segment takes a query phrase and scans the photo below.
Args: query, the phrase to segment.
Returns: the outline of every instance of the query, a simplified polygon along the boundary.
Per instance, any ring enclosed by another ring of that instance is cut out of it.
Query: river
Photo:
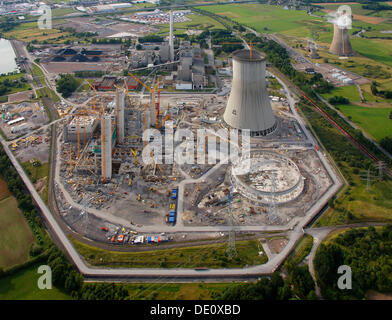
[[[15,53],[12,46],[10,41],[5,39],[0,38],[0,74],[3,74],[15,71],[17,70],[17,66],[15,60]]]

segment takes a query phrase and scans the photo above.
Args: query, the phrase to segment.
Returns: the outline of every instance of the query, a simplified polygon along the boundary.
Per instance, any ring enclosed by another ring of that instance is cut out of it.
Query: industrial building
[[[267,91],[265,75],[266,71],[266,56],[257,51],[253,50],[240,49],[233,53],[233,77],[232,86],[230,94],[223,117],[225,122],[231,127],[241,130],[250,130],[251,136],[264,136],[270,134],[276,129],[277,124],[272,110]]]
[[[330,46],[329,52],[336,55],[341,56],[345,56],[345,57],[354,55],[354,52],[351,45],[349,37],[348,29],[344,27],[334,24],[334,33],[332,42]]]

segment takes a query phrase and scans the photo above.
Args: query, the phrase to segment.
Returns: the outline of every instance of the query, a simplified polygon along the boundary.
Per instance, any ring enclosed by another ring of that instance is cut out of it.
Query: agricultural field
[[[72,298],[58,289],[54,287],[49,290],[42,290],[38,288],[37,283],[38,279],[41,275],[37,273],[37,269],[40,264],[37,264],[21,270],[11,275],[0,278],[0,300],[69,300]]]
[[[34,236],[22,213],[18,208],[16,200],[12,195],[0,200],[0,268],[4,269],[26,262],[29,258],[29,250],[31,245],[34,241]]]
[[[29,42],[33,41],[40,42],[63,43],[67,40],[74,40],[76,37],[70,37],[70,34],[54,28],[52,29],[39,29],[36,22],[32,22],[30,23],[24,23],[19,25],[12,30],[4,33],[4,37],[8,39],[14,39],[21,40],[25,42]]]
[[[174,34],[184,34],[188,29],[195,30],[201,30],[203,31],[207,29],[213,30],[214,29],[226,29],[223,25],[214,19],[210,17],[202,15],[195,13],[186,16],[191,20],[184,22],[174,23]],[[157,34],[169,34],[169,24],[158,25],[160,30]]]
[[[273,32],[283,33],[291,30],[295,30],[299,28],[308,21],[314,20],[314,17],[309,16],[305,11],[300,11],[286,10],[279,6],[256,4],[231,4],[227,5],[222,5],[201,7],[199,8],[222,16],[226,16],[235,21],[253,28],[257,31],[262,32],[275,33]]]
[[[75,247],[78,251],[90,265],[98,266],[117,267],[127,267],[136,268],[140,267],[157,268],[161,267],[172,268],[180,266],[184,268],[206,267],[209,268],[220,268],[224,267],[231,268],[238,268],[247,265],[255,265],[267,263],[268,259],[262,248],[261,243],[257,240],[237,241],[236,246],[238,256],[232,260],[229,260],[226,255],[227,243],[205,245],[182,248],[157,250],[142,252],[120,252],[104,250],[93,247],[80,242],[74,239],[71,239]],[[260,250],[264,253],[259,255]]]

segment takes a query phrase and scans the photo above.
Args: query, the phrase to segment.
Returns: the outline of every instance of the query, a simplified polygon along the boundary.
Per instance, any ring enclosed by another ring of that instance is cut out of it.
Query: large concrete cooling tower
[[[354,55],[353,49],[352,49],[349,37],[348,29],[337,25],[338,24],[334,24],[334,33],[332,42],[329,51],[331,53],[340,56],[350,56]]]
[[[232,87],[230,95],[223,117],[226,123],[232,127],[238,129],[250,129],[251,135],[255,136],[266,135],[274,131],[276,127],[276,123],[270,103],[266,87],[265,75],[266,65],[266,59],[264,55],[254,50],[250,51],[245,49],[238,50],[233,53],[233,76]]]

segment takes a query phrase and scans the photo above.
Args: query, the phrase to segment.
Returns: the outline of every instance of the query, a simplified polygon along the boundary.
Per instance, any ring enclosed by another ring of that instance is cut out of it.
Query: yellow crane
[[[137,154],[131,147],[131,151],[134,156],[134,164],[137,165],[138,165]]]
[[[133,78],[140,84],[148,90],[150,91],[152,98],[152,103],[154,111],[155,117],[155,126],[158,127],[158,119],[156,107],[155,98],[155,89],[150,87],[143,82],[141,80],[131,73],[127,73]]]
[[[95,95],[96,91],[95,87],[90,84],[89,81],[86,81],[87,83],[90,87],[91,88],[93,89],[93,111],[95,111]]]

